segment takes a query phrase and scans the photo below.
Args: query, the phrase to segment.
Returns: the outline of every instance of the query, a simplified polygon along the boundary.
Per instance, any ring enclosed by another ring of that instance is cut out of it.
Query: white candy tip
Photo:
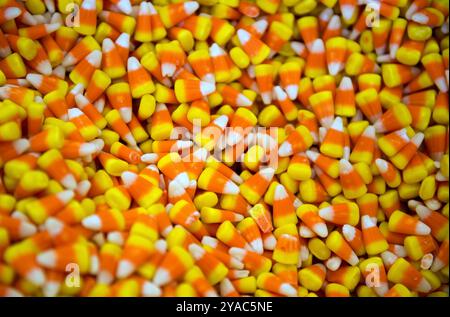
[[[380,173],[385,173],[388,169],[388,163],[384,160],[379,158],[375,160],[375,163]]]
[[[142,295],[146,297],[160,297],[162,293],[160,288],[156,285],[153,283],[146,281],[145,281],[142,287]]]
[[[188,1],[184,3],[185,13],[189,15],[195,12],[199,8],[199,4],[195,1]]]
[[[222,115],[220,116],[214,120],[214,123],[218,126],[222,128],[222,129],[226,127],[228,123],[228,116],[224,115]]]
[[[341,63],[333,62],[328,64],[328,70],[330,75],[334,76],[338,74],[341,69]]]
[[[30,142],[26,139],[19,139],[15,141],[14,140],[13,145],[15,149],[18,154],[21,154],[27,150],[30,146]]]
[[[419,13],[414,13],[411,18],[414,22],[416,22],[420,24],[426,24],[428,22],[428,18],[425,14]]]
[[[81,7],[85,9],[95,9],[96,7],[96,0],[84,0],[82,3]]]
[[[146,153],[141,156],[141,160],[142,162],[151,164],[156,163],[158,156],[157,154],[153,153]]]
[[[84,227],[91,230],[99,230],[101,227],[101,219],[96,215],[92,215],[83,219],[82,222],[83,227]]]
[[[419,221],[417,224],[416,229],[416,233],[420,235],[426,235],[430,234],[431,230],[430,227],[423,223]]]
[[[27,275],[27,279],[35,285],[37,286],[41,286],[44,285],[45,281],[45,275],[42,269],[38,268],[34,268],[36,269],[32,269]]]
[[[431,210],[425,206],[421,205],[418,205],[415,210],[420,219],[422,219],[422,220],[426,218],[431,214]]]
[[[174,179],[176,181],[180,183],[184,188],[188,188],[190,184],[190,181],[188,176],[186,172],[182,172],[182,173],[177,175]]]
[[[227,181],[227,182],[224,188],[224,194],[237,195],[240,191],[238,186],[231,181]]]
[[[238,38],[240,43],[243,45],[248,42],[251,36],[250,33],[243,29],[239,29],[237,32]]]
[[[56,218],[51,217],[46,220],[44,225],[47,231],[52,235],[54,235],[60,232],[64,225],[63,224],[60,220]]]
[[[121,174],[121,178],[125,186],[126,187],[131,186],[136,180],[138,176],[138,175],[132,172],[128,171],[125,171]]]
[[[297,296],[297,292],[295,288],[291,285],[286,283],[283,283],[280,288],[280,293],[282,293],[282,294],[290,297],[294,297]]]
[[[259,170],[259,174],[267,181],[270,182],[272,179],[275,173],[275,169],[271,168],[272,167],[268,167],[260,171]]]
[[[114,231],[109,233],[108,232],[107,238],[108,242],[121,246],[124,244],[124,240],[122,235],[120,232]]]
[[[417,287],[417,291],[422,293],[426,293],[430,292],[432,288],[429,282],[423,277],[422,277],[421,281],[420,281],[418,286]]]
[[[251,100],[246,97],[246,96],[241,93],[238,96],[237,101],[237,105],[243,107],[250,107],[252,104]]]
[[[328,229],[325,223],[319,223],[314,226],[314,232],[319,236],[323,238],[327,237],[328,235]]]
[[[163,285],[169,282],[170,280],[170,273],[168,272],[163,268],[158,268],[153,279],[153,283],[159,286]]]
[[[198,260],[202,258],[205,253],[205,250],[200,246],[194,243],[190,244],[188,248],[189,250],[189,251],[195,260]]]
[[[161,66],[161,72],[163,77],[168,76],[168,77],[172,77],[176,70],[176,69],[175,65],[164,63]]]
[[[71,190],[66,190],[58,193],[57,194],[58,199],[63,203],[66,204],[71,200],[74,198],[74,192]]]
[[[284,199],[288,197],[288,195],[283,185],[280,184],[276,186],[274,196],[274,200],[280,200]]]
[[[319,155],[320,154],[314,151],[308,150],[307,149],[306,154],[309,160],[312,160],[310,161],[315,162],[317,159]]]
[[[33,73],[31,74],[27,74],[26,76],[26,80],[30,83],[35,87],[39,87],[41,85],[43,77],[39,74],[35,74]]]
[[[280,157],[285,157],[289,156],[293,153],[291,144],[289,142],[285,141],[286,142],[283,142],[279,148],[278,153]]]
[[[80,151],[80,156],[86,156],[95,153],[97,150],[97,148],[95,144],[87,143],[85,143],[81,145],[80,148],[79,153]]]
[[[223,50],[217,43],[214,43],[210,46],[209,51],[211,57],[216,57],[222,55],[223,55],[224,51]]]
[[[120,260],[117,267],[116,276],[120,279],[128,277],[131,273],[132,274],[135,268],[133,264],[130,261],[126,260]]]
[[[285,100],[285,99],[287,95],[285,91],[279,86],[275,86],[274,88],[274,92],[276,100],[281,100],[279,101]]]
[[[116,40],[115,43],[119,45],[120,46],[124,47],[128,47],[130,40],[130,35],[127,33],[121,33]]]
[[[200,89],[203,96],[205,96],[209,95],[215,91],[216,89],[215,84],[209,82],[203,81],[201,82],[200,83]]]
[[[21,10],[19,8],[15,7],[10,7],[6,9],[5,8],[4,15],[5,20],[10,20],[14,19],[20,15],[21,14]]]
[[[361,218],[361,227],[362,229],[366,229],[370,228],[375,227],[376,224],[372,221],[372,218],[368,215],[363,215]]]
[[[259,34],[263,34],[267,28],[268,26],[268,21],[264,19],[262,19],[257,21],[252,24],[252,28],[256,30]]]
[[[56,257],[55,251],[53,250],[49,250],[38,254],[36,259],[39,264],[45,267],[49,268],[53,268],[55,263]]]
[[[341,11],[343,16],[346,21],[347,19],[347,21],[351,19],[354,13],[355,9],[356,8],[352,5],[345,5],[341,6]]]
[[[59,23],[52,23],[50,24],[46,24],[46,29],[48,33],[51,33],[57,30],[61,27],[61,24]]]
[[[104,53],[107,52],[111,51],[115,46],[114,42],[109,38],[105,38],[102,43],[102,50]]]
[[[133,71],[138,70],[141,66],[137,58],[133,56],[131,56],[130,58],[129,56],[127,63],[127,67],[128,71]]]
[[[353,169],[353,167],[351,163],[346,159],[341,159],[339,162],[339,169],[341,173],[345,173],[346,174],[352,171]]]
[[[262,239],[257,239],[252,241],[250,244],[252,248],[255,252],[259,254],[263,254],[264,250]],[[241,221],[243,218],[243,216],[242,215],[238,215],[242,217]]]
[[[311,46],[311,53],[320,53],[325,51],[324,44],[322,39],[318,38],[319,39],[314,40]]]
[[[202,77],[202,80],[210,83],[215,84],[215,78],[214,74],[210,73],[206,74]]]
[[[117,7],[124,13],[128,15],[130,15],[132,11],[132,7],[130,1],[128,0],[119,0],[118,4],[117,2]]]
[[[102,56],[102,52],[99,50],[95,50],[88,54],[86,58],[90,64],[97,68],[99,67],[101,62]]]
[[[340,117],[336,117],[332,123],[331,126],[332,129],[339,131],[343,131],[343,125],[342,118]]]
[[[319,216],[323,219],[329,221],[331,221],[332,220],[334,215],[333,208],[332,206],[328,206],[330,207],[326,207],[319,210]]]
[[[131,121],[132,117],[132,110],[130,106],[130,108],[126,107],[127,108],[120,108],[119,111],[121,117],[125,123],[129,123]]]
[[[174,180],[169,182],[168,191],[169,197],[179,197],[185,193],[186,192],[183,186],[176,181]]]
[[[290,85],[286,87],[285,86],[285,90],[290,100],[295,100],[297,98],[298,94],[298,85]]]
[[[79,117],[85,114],[79,109],[77,108],[71,108],[69,109],[68,110],[68,114],[69,120]]]
[[[27,237],[34,235],[37,231],[37,229],[33,224],[26,222],[21,222],[20,231],[20,236],[24,238]]]

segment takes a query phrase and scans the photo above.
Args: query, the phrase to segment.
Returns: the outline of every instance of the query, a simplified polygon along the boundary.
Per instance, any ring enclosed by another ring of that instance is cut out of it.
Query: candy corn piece
[[[358,264],[359,260],[357,256],[351,248],[344,239],[341,234],[336,231],[334,231],[327,237],[326,242],[327,247],[336,254],[351,265],[355,265]]]
[[[212,168],[208,167],[199,175],[198,184],[199,188],[217,193],[224,194],[229,194],[234,195],[239,193],[240,191],[239,187],[229,179],[218,171]]]
[[[136,200],[140,206],[146,208],[150,206],[157,201],[158,201],[162,194],[162,190],[154,186],[149,182],[142,177],[134,173],[130,172],[123,172],[121,176],[123,182],[125,186],[130,193]]]
[[[413,290],[416,290],[422,292],[430,292],[431,286],[429,283],[409,262],[402,258],[398,258],[390,268],[387,275],[389,281],[396,283],[400,283]]]
[[[39,264],[47,268],[53,269],[61,272],[65,271],[67,265],[71,263],[75,263],[79,265],[80,272],[87,272],[90,266],[89,255],[89,251],[87,245],[79,243],[74,244],[70,244],[53,249],[48,250],[38,254],[36,259]]]
[[[149,258],[152,253],[154,248],[153,244],[150,240],[138,235],[130,235],[125,243],[121,256],[117,264],[116,274],[117,278],[125,278],[132,274],[133,272]]]
[[[128,79],[129,79],[131,94],[133,98],[139,98],[144,96],[144,95],[153,93],[155,89],[153,82],[150,76],[147,72],[135,57],[130,57],[127,62]]]
[[[279,73],[281,85],[286,92],[290,100],[296,100],[298,93],[298,85],[300,78],[302,70],[301,65],[295,62],[287,62],[280,66]]]
[[[318,210],[314,205],[308,204],[304,204],[297,208],[296,212],[299,218],[313,231],[319,236],[324,238],[328,236],[328,229],[325,223],[319,215]]]
[[[250,58],[252,64],[257,65],[264,61],[268,57],[270,53],[270,48],[256,37],[250,33],[243,29],[238,29],[237,34],[240,43],[243,49],[247,54]]]
[[[273,168],[268,167],[259,171],[239,186],[240,191],[242,195],[248,202],[252,204],[256,204],[268,188],[269,184],[273,177],[275,172]]]
[[[275,227],[281,227],[284,225],[292,223],[296,224],[298,220],[295,211],[294,207],[290,198],[284,186],[282,185],[277,185],[275,189],[273,205],[273,219]]]
[[[86,35],[93,35],[96,30],[97,16],[96,7],[97,5],[95,0],[83,0],[81,4],[79,15],[79,26],[75,26],[75,29],[78,33]]]
[[[218,228],[216,234],[217,238],[222,242],[227,245],[231,247],[243,248],[247,249],[251,249],[250,245],[247,242],[237,230],[234,226],[230,221],[224,221]]]
[[[153,279],[153,283],[157,285],[165,285],[172,281],[176,279],[183,274],[193,266],[194,261],[190,254],[185,250],[181,247],[175,246],[165,255],[160,265],[156,271]]]
[[[371,220],[369,216],[365,215],[361,217],[361,223],[364,242],[365,249],[369,255],[379,254],[387,250],[388,244],[378,228],[376,227],[375,223]]]
[[[344,149],[345,135],[343,129],[343,125],[341,117],[337,117],[333,122],[331,126],[327,131],[321,143],[320,150],[325,155],[335,158],[341,158],[344,154]]]
[[[342,203],[337,203],[327,207],[322,208],[318,211],[318,215],[323,219],[330,222],[337,224],[344,225],[344,224],[355,225],[359,222],[359,208],[355,203],[351,202],[348,203],[344,202]]]
[[[313,143],[313,139],[311,133],[305,126],[301,125],[296,128],[280,146],[278,151],[278,155],[282,157],[290,156],[297,153],[304,151],[310,147]]]
[[[326,58],[328,70],[329,74],[334,76],[344,69],[345,65],[345,61],[347,52],[347,42],[345,38],[339,37],[334,37],[329,39],[325,42],[326,52]]]
[[[214,285],[221,281],[228,273],[228,268],[221,262],[208,252],[204,250],[201,246],[192,243],[189,247],[189,251],[195,261],[196,265],[200,268],[210,284]]]
[[[158,12],[162,22],[166,28],[170,28],[170,27],[175,25],[184,20],[189,16],[193,14],[199,7],[198,3],[194,1],[188,1],[181,3],[175,3],[164,6]]]
[[[297,291],[293,286],[288,283],[282,281],[279,277],[272,273],[263,273],[258,276],[257,281],[257,286],[261,289],[267,290],[287,296],[297,296]]]
[[[397,210],[390,216],[389,221],[389,231],[406,234],[426,235],[430,234],[431,230],[426,224],[401,211]]]
[[[77,65],[72,71],[69,75],[70,79],[76,84],[80,83],[85,87],[87,87],[90,80],[94,71],[100,67],[102,56],[101,52],[99,50],[95,50],[90,53],[82,60]]]
[[[215,85],[208,82],[204,82],[197,80],[185,80],[179,79],[175,81],[175,96],[179,102],[188,102],[196,100],[211,94],[215,91]]]

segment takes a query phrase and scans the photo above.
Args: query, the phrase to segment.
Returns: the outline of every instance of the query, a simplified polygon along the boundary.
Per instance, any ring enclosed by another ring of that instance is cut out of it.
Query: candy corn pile
[[[448,151],[449,3],[445,0],[157,0],[0,0],[0,296],[230,296],[369,297],[448,296],[449,263],[449,156]]]

